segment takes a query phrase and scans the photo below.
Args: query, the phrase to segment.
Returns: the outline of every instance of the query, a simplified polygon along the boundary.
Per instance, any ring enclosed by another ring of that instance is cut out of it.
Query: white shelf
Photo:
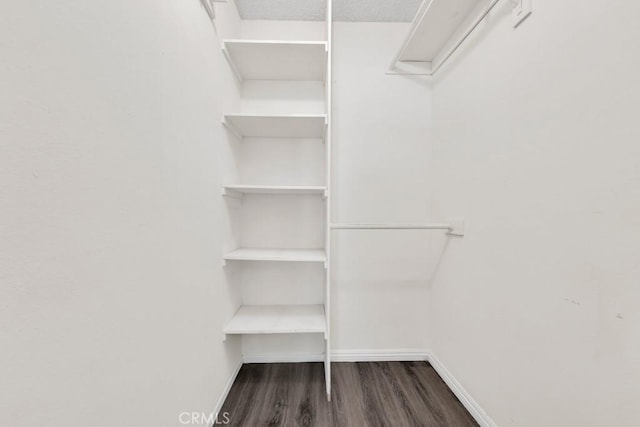
[[[452,53],[498,0],[424,0],[419,8],[406,38],[397,54],[394,58],[390,67],[390,73],[432,75]]]
[[[224,334],[270,334],[293,333],[326,333],[326,322],[324,305],[275,305],[273,306],[241,306],[224,328]]]
[[[233,131],[239,138],[246,137],[283,138],[324,138],[326,125],[327,116],[323,114],[319,115],[269,115],[247,114],[229,114],[224,116],[223,123]]]
[[[324,195],[327,187],[315,186],[271,186],[249,185],[230,185],[224,187],[224,195],[238,196],[240,197],[245,194],[261,194],[284,195]]]
[[[299,262],[326,262],[326,254],[324,249],[283,249],[261,248],[239,248],[225,255],[224,259],[228,261],[276,261]]]
[[[327,63],[327,43],[319,41],[283,41],[261,40],[224,40],[223,45],[223,52],[227,58],[234,72],[239,80],[289,80],[312,81],[324,81]]]

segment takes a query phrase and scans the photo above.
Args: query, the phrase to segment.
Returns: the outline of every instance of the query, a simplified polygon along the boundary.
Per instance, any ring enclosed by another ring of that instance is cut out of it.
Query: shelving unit
[[[327,4],[326,41],[224,40],[222,50],[234,74],[242,84],[240,108],[241,113],[224,115],[222,123],[228,130],[230,144],[241,143],[231,149],[236,171],[233,182],[252,182],[252,185],[237,184],[223,186],[222,196],[240,199],[247,195],[260,195],[265,197],[252,197],[241,203],[231,202],[224,204],[229,211],[247,209],[239,214],[240,221],[259,221],[232,227],[233,244],[240,247],[223,255],[223,265],[235,269],[241,269],[243,278],[245,290],[251,289],[251,278],[259,280],[262,294],[243,294],[243,301],[223,329],[224,335],[285,334],[321,334],[325,357],[325,375],[327,399],[331,393],[330,324],[330,237],[331,101],[331,0]],[[255,139],[275,139],[271,142],[279,151],[272,155],[264,150],[264,144],[255,144]],[[321,163],[311,164],[301,173],[299,164],[287,169],[300,158],[316,160]],[[323,148],[300,145],[299,140],[310,140],[323,144]],[[321,185],[296,185],[295,177]],[[294,338],[284,338],[278,342],[295,347]],[[262,175],[267,182],[280,181],[282,185],[260,185]],[[298,265],[294,267],[290,263],[319,263],[319,267]],[[267,302],[264,297],[270,292],[271,286],[279,290],[277,296],[271,293]],[[290,286],[296,289],[291,296],[281,292]],[[323,299],[315,286],[323,286]],[[243,343],[251,341],[252,337],[242,337]],[[312,247],[312,249],[292,249],[297,247]],[[266,302],[280,305],[258,305]],[[272,33],[280,27],[270,27]],[[253,140],[242,143],[245,137]],[[310,227],[321,226],[322,231]],[[294,247],[283,247],[285,242]]]
[[[297,115],[271,115],[249,114],[229,114],[224,116],[223,122],[238,138],[251,137],[278,138],[324,138],[326,129],[327,115],[307,115],[303,114]]]
[[[255,248],[240,248],[228,253],[223,257],[227,261],[250,261],[303,262],[326,262],[327,258],[324,249],[307,249]]]
[[[272,334],[295,333],[326,333],[326,318],[323,304],[316,305],[289,305],[241,306],[227,324],[224,330],[224,334]]]
[[[326,73],[327,53],[327,42],[305,41],[246,40],[224,40],[222,49],[232,69],[239,80],[288,80],[311,81],[324,81]]]

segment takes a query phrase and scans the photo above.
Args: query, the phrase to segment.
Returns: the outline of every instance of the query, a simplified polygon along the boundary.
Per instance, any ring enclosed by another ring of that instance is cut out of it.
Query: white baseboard
[[[426,361],[428,357],[428,353],[426,350],[406,349],[392,349],[388,350],[336,350],[331,352],[331,362],[362,362],[385,361]]]
[[[243,359],[244,363],[292,363],[315,362],[324,362],[324,354],[320,353],[321,354],[278,354],[256,355],[243,355]]]
[[[331,362],[355,362],[390,361],[426,361],[428,356],[428,352],[424,350],[402,349],[396,349],[392,350],[337,350],[331,352]],[[291,363],[314,362],[324,362],[324,354],[320,354],[279,354],[257,355],[243,355],[243,359],[244,363]]]
[[[218,400],[214,409],[214,414],[219,414],[226,399],[232,387],[241,368],[243,364],[242,358],[237,363],[233,370],[225,387],[221,395]]]
[[[390,349],[386,350],[336,350],[331,352],[331,362],[364,362],[387,361],[426,361],[430,363],[438,374],[481,427],[497,427],[493,421],[466,390],[434,355],[430,351],[422,349]],[[242,362],[247,363],[287,363],[320,362],[324,361],[324,354],[272,354],[268,355],[244,355]],[[216,407],[219,412],[242,364],[240,362]]]
[[[481,427],[496,427],[496,425],[493,421],[473,398],[466,390],[433,354],[429,352],[428,361],[439,375],[476,421]]]

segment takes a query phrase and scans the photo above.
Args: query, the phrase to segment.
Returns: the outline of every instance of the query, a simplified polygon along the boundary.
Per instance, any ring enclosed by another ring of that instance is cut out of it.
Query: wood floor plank
[[[427,400],[435,412],[436,409],[441,416],[440,425],[456,427],[463,427],[469,425],[476,425],[475,421],[461,403],[457,399],[453,393],[435,371],[430,364],[426,363],[430,369],[425,369],[422,363],[416,367],[416,363],[411,367],[412,371],[416,372],[419,379],[419,384],[424,385],[429,392],[428,395],[432,398]]]
[[[332,363],[332,402],[327,402],[324,387],[324,369],[322,363],[256,364],[247,364],[243,366],[223,406],[222,412],[228,412],[231,426],[306,427],[399,427],[438,426],[469,427],[478,425],[430,365],[425,362],[369,362],[363,363]]]
[[[421,392],[421,385],[414,383],[419,380],[415,374],[411,370],[414,362],[390,362],[391,373],[397,378],[397,382],[402,385],[404,403],[407,408],[407,412],[411,414],[413,425],[417,427],[424,427],[442,425],[443,419],[438,408],[430,404],[429,399],[425,394]],[[425,370],[430,368],[424,364],[422,364]]]
[[[403,427],[407,425],[406,421],[403,418],[393,390],[385,383],[384,378],[383,369],[385,365],[383,362],[374,362],[372,363],[356,363],[358,371],[361,376],[361,381],[367,386],[364,387],[365,395],[365,409],[367,416],[368,425],[374,426],[396,426]]]
[[[268,392],[262,400],[262,407],[260,424],[267,427],[278,426],[282,424],[283,414],[285,410],[287,402],[287,394],[291,382],[287,372],[289,364],[273,364],[268,367],[268,374],[267,378],[268,384]]]
[[[331,408],[333,425],[337,427],[358,427],[354,420],[362,420],[366,419],[366,413],[364,399],[363,383],[356,369],[352,369],[353,365],[346,363],[334,363],[332,366],[332,397]]]
[[[394,408],[392,413],[396,413],[397,421],[394,425],[413,427],[421,426],[424,416],[412,403],[419,397],[415,394],[411,393],[412,389],[411,384],[402,381],[404,378],[398,375],[393,368],[398,362],[379,362],[380,368],[380,377],[384,382],[379,387],[384,390],[390,390],[387,394],[392,397],[388,400],[394,402]]]
[[[282,425],[293,425],[310,426],[311,416],[300,415],[301,407],[304,403],[304,398],[308,385],[308,380],[310,376],[310,370],[314,367],[310,364],[302,364],[305,366],[297,366],[297,364],[287,364],[289,376],[288,380],[289,384],[289,393],[285,401],[286,409],[283,413],[282,420]]]

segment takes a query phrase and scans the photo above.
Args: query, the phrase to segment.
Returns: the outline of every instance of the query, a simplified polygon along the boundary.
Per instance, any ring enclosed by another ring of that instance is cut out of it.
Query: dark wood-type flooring
[[[359,363],[332,363],[332,402],[326,400],[323,363],[244,364],[223,406],[221,414],[227,411],[230,425],[255,427],[264,426],[306,426],[329,427],[347,426],[360,427],[478,426],[474,420],[438,375],[428,362],[365,362]]]

